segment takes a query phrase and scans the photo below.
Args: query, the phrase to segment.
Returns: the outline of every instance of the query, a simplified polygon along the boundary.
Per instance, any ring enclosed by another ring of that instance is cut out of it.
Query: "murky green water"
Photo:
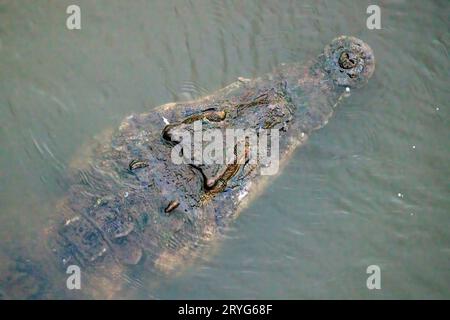
[[[345,101],[329,124],[310,139],[308,144],[297,151],[283,174],[275,180],[260,198],[241,215],[213,255],[200,261],[178,277],[165,279],[155,288],[145,270],[136,272],[129,297],[143,298],[450,298],[450,159],[449,22],[450,6],[448,1],[380,1],[382,30],[368,30],[366,8],[372,1],[74,1],[1,1],[0,6],[0,226],[1,252],[15,251],[17,246],[32,251],[39,231],[57,217],[51,205],[67,188],[64,178],[66,168],[83,143],[106,128],[116,127],[125,116],[133,112],[143,112],[163,103],[197,97],[226,85],[240,76],[251,77],[266,73],[281,62],[305,61],[317,55],[330,40],[341,34],[358,36],[374,49],[378,68],[368,86]],[[73,2],[81,6],[82,31],[70,31],[65,28],[66,7]],[[368,290],[366,268],[373,264],[381,267],[382,290]]]

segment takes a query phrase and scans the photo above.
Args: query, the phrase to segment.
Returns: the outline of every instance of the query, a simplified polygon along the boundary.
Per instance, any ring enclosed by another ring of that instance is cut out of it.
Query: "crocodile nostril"
[[[344,69],[350,69],[356,66],[356,62],[354,59],[350,58],[350,56],[348,52],[344,52],[340,55],[338,63],[340,67]]]

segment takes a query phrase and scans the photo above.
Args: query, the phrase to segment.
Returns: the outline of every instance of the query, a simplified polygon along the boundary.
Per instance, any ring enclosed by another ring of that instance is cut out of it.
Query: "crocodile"
[[[71,265],[79,266],[89,289],[83,290],[83,295],[94,298],[114,298],[119,296],[125,280],[123,275],[131,268],[147,268],[161,275],[176,273],[205,253],[246,206],[258,196],[274,175],[262,175],[260,170],[268,165],[257,159],[249,160],[248,144],[244,144],[244,159],[240,158],[234,148],[231,161],[224,163],[195,163],[187,161],[178,164],[173,161],[174,148],[183,151],[176,133],[180,131],[192,132],[194,123],[202,123],[202,133],[212,128],[221,132],[236,128],[251,129],[258,134],[264,129],[276,134],[278,141],[279,165],[281,170],[296,148],[304,144],[313,132],[327,124],[337,106],[351,90],[364,86],[375,70],[375,59],[371,48],[361,40],[350,36],[340,36],[331,41],[316,58],[306,63],[293,63],[283,64],[270,73],[253,79],[240,78],[231,84],[209,95],[193,101],[168,103],[144,113],[132,114],[124,119],[116,130],[104,134],[104,138],[84,151],[68,175],[71,183],[64,197],[56,204],[57,220],[42,232],[42,251],[37,259],[16,258],[0,282],[3,297],[8,297],[8,291],[15,287],[21,298],[44,298],[70,295],[66,288],[66,268]],[[24,276],[16,277],[12,276],[19,268]],[[33,280],[37,282],[47,284],[31,285]]]

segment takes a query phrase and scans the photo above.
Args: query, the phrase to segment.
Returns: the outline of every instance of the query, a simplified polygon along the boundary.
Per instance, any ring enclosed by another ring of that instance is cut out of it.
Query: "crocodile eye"
[[[215,122],[219,122],[224,120],[226,116],[226,112],[224,111],[212,111],[205,113],[205,118],[210,121]]]
[[[375,62],[372,49],[366,44],[357,38],[346,36],[341,36],[334,39],[331,44],[325,47],[324,52],[325,63],[322,66],[337,86],[354,87],[360,87],[365,84],[374,72]]]
[[[179,202],[178,200],[172,200],[167,206],[164,210],[164,212],[168,215],[181,204]]]
[[[164,142],[172,146],[174,146],[178,144],[184,140],[182,139],[185,139],[184,131],[185,133],[186,128],[183,128],[183,123],[174,123],[166,125],[162,131],[162,138]]]
[[[144,168],[149,166],[149,164],[145,161],[134,159],[129,164],[129,170],[132,171],[140,168]]]

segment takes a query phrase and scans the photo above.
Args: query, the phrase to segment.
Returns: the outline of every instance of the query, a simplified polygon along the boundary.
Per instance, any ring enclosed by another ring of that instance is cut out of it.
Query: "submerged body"
[[[270,177],[259,174],[263,163],[237,162],[226,164],[177,164],[172,161],[172,149],[178,142],[174,136],[175,129],[184,128],[196,121],[201,121],[205,129],[275,129],[279,135],[279,155],[282,166],[294,149],[305,142],[310,134],[327,123],[335,107],[348,88],[360,87],[369,79],[374,70],[374,59],[371,49],[360,40],[350,37],[339,37],[333,41],[317,59],[306,64],[286,64],[270,74],[252,80],[241,79],[213,94],[195,101],[165,104],[147,113],[132,115],[126,118],[117,130],[99,145],[92,149],[84,167],[75,169],[71,177],[72,182],[66,196],[58,205],[59,222],[45,230],[45,245],[49,252],[43,273],[49,275],[60,270],[64,272],[69,265],[79,265],[92,289],[84,292],[95,297],[112,297],[121,287],[120,275],[127,266],[139,265],[166,273],[180,270],[181,265],[191,260],[235,218],[246,204],[258,194]],[[66,291],[66,282],[59,280],[50,288],[38,287],[44,294]],[[13,281],[6,284],[8,288],[21,283]],[[40,281],[47,276],[32,276]]]

